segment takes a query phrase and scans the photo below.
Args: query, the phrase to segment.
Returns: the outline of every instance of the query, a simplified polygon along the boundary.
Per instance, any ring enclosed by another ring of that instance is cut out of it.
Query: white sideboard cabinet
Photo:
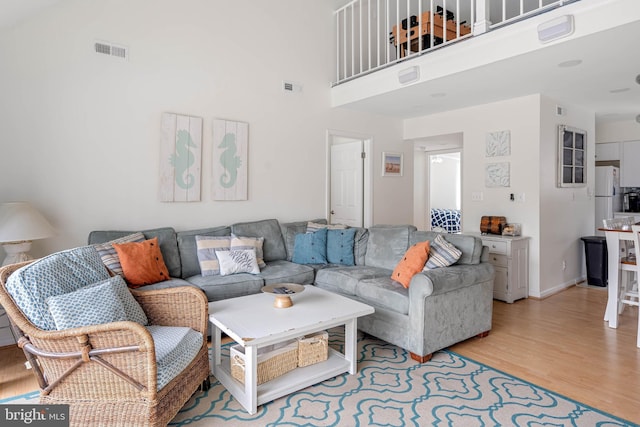
[[[483,240],[483,245],[489,247],[489,261],[494,267],[495,272],[494,287],[494,299],[512,303],[516,300],[528,297],[529,289],[529,255],[528,251],[529,243],[529,238],[522,236],[504,236],[487,234],[478,236]]]

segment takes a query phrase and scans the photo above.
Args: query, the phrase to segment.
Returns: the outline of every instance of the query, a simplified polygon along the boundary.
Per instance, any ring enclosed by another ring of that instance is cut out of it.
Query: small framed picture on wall
[[[382,155],[382,176],[403,176],[403,153],[383,152]]]

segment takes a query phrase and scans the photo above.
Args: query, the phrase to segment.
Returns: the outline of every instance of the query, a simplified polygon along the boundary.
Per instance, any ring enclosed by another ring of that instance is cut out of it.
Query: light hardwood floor
[[[510,304],[495,301],[492,332],[487,337],[471,339],[451,347],[452,351],[583,403],[640,424],[640,349],[636,348],[637,308],[627,308],[621,317],[618,329],[610,329],[603,320],[607,296],[606,289],[576,286],[543,300],[526,299]],[[24,357],[18,347],[3,347],[0,351],[0,399],[26,393],[37,389],[37,384],[32,374],[24,368]]]

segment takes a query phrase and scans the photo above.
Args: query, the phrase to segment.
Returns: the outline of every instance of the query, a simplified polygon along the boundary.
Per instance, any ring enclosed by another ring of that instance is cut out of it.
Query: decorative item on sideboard
[[[482,216],[481,221],[480,228],[481,234],[494,234],[501,235],[506,224],[506,218],[503,216]]]
[[[520,236],[521,234],[521,224],[517,223],[508,223],[503,227],[502,234],[504,236]]]

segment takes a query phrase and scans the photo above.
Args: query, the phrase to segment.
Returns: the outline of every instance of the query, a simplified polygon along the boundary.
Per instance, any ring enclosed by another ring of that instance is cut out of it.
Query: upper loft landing
[[[640,56],[634,54],[640,34],[640,2],[634,0],[354,0],[335,11],[335,66],[332,78],[331,101],[333,107],[341,107],[399,118],[417,117],[534,94],[542,94],[556,101],[594,111],[597,118],[608,116],[614,121],[636,117],[640,84],[634,81],[640,70]]]
[[[334,86],[384,67],[413,58],[455,42],[491,31],[509,24],[562,6],[579,0],[368,0],[354,0],[335,11],[336,39],[336,72]],[[549,28],[545,34],[552,39],[568,25],[561,22],[557,28]]]

